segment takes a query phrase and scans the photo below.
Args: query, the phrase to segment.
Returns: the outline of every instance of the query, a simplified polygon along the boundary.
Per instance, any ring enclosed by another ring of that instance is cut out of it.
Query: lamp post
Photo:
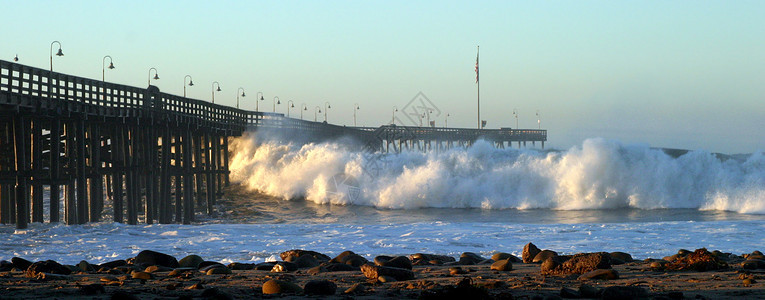
[[[398,111],[397,106],[393,106],[392,118],[391,123],[393,125],[395,125],[395,113]]]
[[[328,122],[327,117],[327,113],[328,109],[332,108],[330,107],[332,106],[328,103],[330,102],[325,102],[324,121],[327,122]]]
[[[18,62],[19,60],[17,53],[14,58],[14,62]]]
[[[448,128],[448,118],[450,115],[448,112],[445,117],[445,124],[444,128]]]
[[[299,111],[301,111],[301,120],[303,120],[303,111],[307,111],[307,106],[304,102],[301,106],[303,108]]]
[[[220,82],[214,81],[212,84],[212,93],[211,91],[212,97],[212,102],[214,105],[215,101],[214,96],[216,91],[220,92],[221,90],[219,83]],[[217,83],[217,90],[215,89],[216,85]]]
[[[151,75],[151,71],[154,70],[155,77],[154,75],[153,79],[155,80],[159,80],[160,78],[158,76],[158,72],[156,68],[153,67],[149,69],[148,77],[147,82],[148,80],[148,85],[151,86],[151,82],[150,80],[152,79]]]
[[[359,106],[357,102],[356,104],[355,102],[353,111],[354,127],[356,127],[357,126],[356,121],[356,111],[359,110]]]
[[[258,92],[256,95],[256,112],[259,112],[259,101],[263,101],[264,99],[263,94],[262,92]],[[260,97],[257,96],[259,95]]]
[[[237,97],[236,108],[239,109],[239,93],[238,93],[240,89],[242,91],[241,96],[241,97],[245,97],[246,96],[245,93],[244,89],[241,86],[237,91]]]
[[[315,109],[315,117],[314,122],[317,122],[317,110],[319,114],[320,112],[321,114],[321,110],[319,106],[316,106]]]
[[[539,110],[537,110],[536,113],[538,124],[538,129],[542,130],[541,129],[541,121],[540,117]]]
[[[183,94],[185,99],[186,95],[186,78],[190,79],[189,80],[188,86],[193,86],[193,80],[191,76],[190,75],[186,75],[184,78],[184,83],[183,88],[184,94]]]
[[[58,51],[56,54],[56,56],[64,56],[63,52],[62,51],[62,46],[60,42],[58,41],[54,41],[51,43],[50,50],[50,70],[52,73],[53,69],[53,45],[57,43],[59,47]]]
[[[108,67],[109,69],[113,69],[116,67],[113,65],[113,61],[110,55],[105,55],[102,61],[102,81],[105,81],[105,62],[106,58],[109,58],[110,62],[110,64]]]
[[[287,115],[288,119],[290,116],[290,112],[291,108],[294,108],[294,101],[292,100],[288,100],[287,105]]]
[[[427,119],[427,124],[425,124],[429,127],[431,126],[430,123],[430,115],[433,111],[428,109],[427,111],[426,109]]]
[[[516,129],[518,129],[518,114],[517,109],[513,109],[513,114],[516,120]]]
[[[278,96],[275,96],[273,100],[274,100],[273,103],[273,111],[275,114],[275,108],[277,104],[280,104],[280,100]]]

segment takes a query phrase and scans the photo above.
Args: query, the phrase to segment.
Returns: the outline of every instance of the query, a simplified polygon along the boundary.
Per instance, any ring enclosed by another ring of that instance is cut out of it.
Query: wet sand
[[[179,277],[168,270],[154,272],[149,280],[134,279],[128,275],[80,272],[76,274],[29,278],[20,269],[0,273],[0,299],[109,299],[115,296],[124,299],[176,299],[189,297],[196,298],[233,299],[267,298],[296,299],[308,297],[335,299],[367,299],[396,298],[413,299],[430,296],[459,295],[458,287],[460,280],[471,284],[470,294],[479,299],[483,295],[497,299],[533,299],[538,296],[544,298],[554,299],[561,296],[562,288],[577,290],[584,284],[601,290],[607,287],[638,287],[644,290],[648,299],[747,299],[765,298],[765,270],[745,270],[736,264],[725,270],[701,272],[691,271],[652,271],[648,262],[639,261],[613,266],[620,279],[606,280],[578,280],[579,275],[559,276],[547,276],[540,273],[540,264],[515,263],[511,271],[492,271],[489,264],[460,266],[467,274],[450,275],[450,266],[413,266],[414,279],[385,283],[367,277],[360,271],[326,272],[312,275],[305,269],[289,272],[273,272],[265,270],[233,270],[231,274],[207,275],[196,270],[183,272]],[[338,287],[332,296],[310,296],[301,292],[267,295],[263,293],[263,284],[273,278],[293,283],[302,288],[310,281],[317,280],[331,281]],[[354,293],[344,293],[354,285],[359,285]],[[744,284],[746,278],[753,279],[754,283]]]

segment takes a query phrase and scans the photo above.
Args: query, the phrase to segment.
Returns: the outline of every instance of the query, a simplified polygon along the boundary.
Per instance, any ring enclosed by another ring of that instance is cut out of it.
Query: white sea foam
[[[598,251],[622,251],[630,253],[637,259],[658,258],[676,253],[679,248],[694,249],[703,247],[741,254],[763,249],[759,232],[765,228],[765,220],[744,221],[684,221],[600,224],[596,223],[570,224],[520,224],[505,222],[423,222],[391,224],[202,224],[193,226],[173,224],[159,225],[126,225],[114,223],[97,223],[86,225],[45,224],[33,223],[25,233],[11,235],[13,226],[0,226],[0,234],[6,237],[0,247],[0,260],[10,260],[14,255],[33,261],[52,259],[62,263],[75,264],[82,260],[99,263],[136,256],[141,250],[148,249],[173,255],[179,259],[190,254],[197,254],[208,260],[226,262],[258,262],[279,260],[279,253],[296,248],[314,250],[333,256],[345,250],[351,250],[372,259],[376,255],[406,255],[419,252],[445,254],[455,257],[466,251],[475,252],[488,257],[496,251],[509,252],[519,255],[525,243],[532,242],[541,247],[567,254]],[[164,235],[172,230],[178,235]],[[228,237],[221,241],[220,236]]]
[[[233,154],[230,166],[233,180],[256,190],[285,199],[303,198],[318,203],[364,205],[382,208],[401,209],[432,207],[454,208],[583,210],[590,209],[632,208],[647,209],[670,208],[690,208],[704,210],[723,210],[754,214],[765,214],[765,155],[757,152],[744,161],[732,159],[722,160],[709,152],[693,151],[676,158],[645,145],[626,145],[616,141],[603,139],[587,139],[583,144],[564,151],[545,152],[536,150],[498,149],[487,142],[479,141],[467,149],[458,148],[440,152],[405,151],[399,154],[369,155],[359,151],[351,151],[340,143],[331,142],[300,145],[258,140],[254,134],[231,140],[230,149]],[[349,197],[336,191],[332,178],[340,173],[357,178],[360,191],[359,197]],[[373,166],[379,173],[372,176],[364,171]]]

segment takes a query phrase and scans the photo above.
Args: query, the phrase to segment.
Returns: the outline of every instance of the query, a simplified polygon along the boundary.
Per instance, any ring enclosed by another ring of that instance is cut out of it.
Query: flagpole
[[[481,128],[480,107],[480,90],[479,69],[479,60],[480,46],[477,46],[476,70],[477,95],[477,113],[478,121],[477,119],[478,125],[477,123],[479,131]]]

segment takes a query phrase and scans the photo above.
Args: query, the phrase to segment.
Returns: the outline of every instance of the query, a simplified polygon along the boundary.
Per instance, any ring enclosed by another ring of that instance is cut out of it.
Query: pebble
[[[486,259],[477,254],[472,252],[465,252],[460,255],[459,264],[464,265],[470,265],[477,264],[485,260]]]
[[[581,274],[600,269],[611,269],[610,258],[606,252],[598,252],[596,253],[583,253],[577,254],[566,260],[558,265],[559,259],[564,258],[556,256],[548,258],[542,265],[542,273],[546,275],[564,275]],[[556,261],[551,265],[547,264],[550,261]]]
[[[389,256],[377,256],[374,261],[376,265],[381,266],[393,267],[407,269],[411,270],[413,266],[411,261],[408,257],[402,256],[391,257]]]
[[[33,263],[25,259],[18,257],[14,257],[10,260],[14,268],[18,269],[23,271],[33,264]]]
[[[136,256],[134,264],[138,264],[159,265],[171,268],[175,268],[179,267],[179,264],[175,257],[162,253],[150,250],[143,250]]]
[[[634,260],[630,254],[623,252],[613,252],[609,253],[609,257],[610,256],[612,261],[610,262],[615,265],[631,262]]]
[[[0,261],[0,272],[6,272],[12,270],[14,267],[13,263],[10,262],[5,260],[1,260],[3,261]]]
[[[493,263],[490,268],[491,270],[502,271],[510,271],[513,269],[511,260],[512,259],[508,258],[506,259],[500,260]]]
[[[495,261],[501,261],[499,260],[509,259],[513,263],[521,263],[522,261],[521,259],[509,253],[499,252],[492,255],[491,259]]]
[[[254,266],[255,271],[256,270],[265,271],[270,271],[276,263],[274,262],[262,262],[264,263],[259,263]]]
[[[112,261],[101,264],[99,265],[102,267],[110,268],[110,269],[118,267],[127,265],[127,262],[124,260],[114,260],[116,261]]]
[[[741,263],[742,268],[745,269],[765,269],[765,260],[753,259],[747,259],[747,260]]]
[[[273,266],[270,272],[289,272],[296,271],[298,268],[296,264],[295,263],[280,261],[282,262],[279,262]]]
[[[270,280],[265,282],[262,287],[262,294],[273,294],[294,293],[302,293],[304,290],[294,283],[275,279]]]
[[[232,271],[226,267],[224,266],[225,267],[220,267],[208,269],[206,273],[207,275],[224,274],[232,274]]]
[[[366,264],[361,266],[361,270],[367,278],[371,279],[376,280],[381,276],[389,276],[401,281],[414,279],[414,274],[411,270],[399,268],[386,267],[382,266],[377,266],[370,264]]]
[[[456,275],[466,274],[470,273],[466,270],[460,267],[449,267],[450,275]]]
[[[32,278],[36,277],[40,273],[45,273],[61,275],[68,275],[72,273],[71,269],[62,265],[55,261],[51,260],[47,260],[45,261],[39,261],[32,264],[27,268],[25,272],[26,276]]]
[[[335,257],[330,260],[329,262],[332,263],[345,263],[346,257],[358,255],[351,251],[347,250],[342,252]]]
[[[145,272],[133,272],[131,276],[133,279],[148,280],[153,279],[153,275],[151,273]]]
[[[92,265],[86,261],[83,260],[76,265],[80,270],[87,272],[95,272],[96,270],[95,266]]]
[[[201,270],[199,271],[204,271],[208,270],[205,268],[208,268],[212,266],[223,265],[222,263],[214,261],[202,261],[198,266],[198,268]]]
[[[295,250],[290,250],[280,253],[280,258],[284,261],[292,261],[292,259],[298,258],[304,255],[308,255],[312,257],[318,261],[323,262],[329,261],[331,258],[324,254],[317,252],[308,250],[294,249]]]
[[[320,264],[319,260],[308,254],[304,254],[299,257],[294,259],[292,262],[296,264],[296,265],[299,269],[306,268],[311,268],[319,265]]]
[[[427,263],[435,265],[440,265],[445,263],[454,262],[456,261],[455,258],[449,256],[432,254],[417,253],[409,256],[410,260],[412,260],[414,264],[421,263]]]
[[[178,260],[179,266],[180,267],[200,268],[199,267],[199,266],[204,260],[203,258],[197,255],[188,255],[180,260],[179,262]]]
[[[532,243],[529,243],[524,246],[522,253],[522,259],[523,263],[532,263],[535,256],[541,251],[537,246]]]
[[[536,255],[534,257],[532,261],[534,263],[540,263],[544,262],[547,258],[558,256],[557,252],[550,250],[542,250]]]
[[[147,267],[144,271],[144,272],[153,273],[159,271],[159,266],[155,265],[154,265]]]
[[[304,293],[307,295],[334,295],[337,289],[337,285],[333,282],[328,280],[313,280],[306,283],[304,287]]]

